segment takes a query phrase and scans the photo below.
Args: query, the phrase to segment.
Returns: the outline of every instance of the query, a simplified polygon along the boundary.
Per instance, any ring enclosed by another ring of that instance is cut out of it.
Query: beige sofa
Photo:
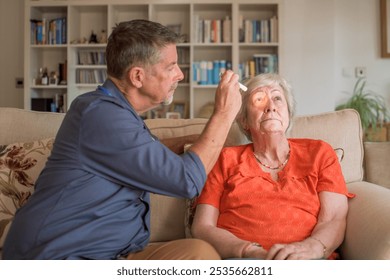
[[[330,143],[339,153],[344,176],[350,192],[355,193],[356,197],[350,200],[346,236],[340,250],[343,259],[390,259],[390,169],[390,143],[363,143],[359,116],[355,110],[344,110],[315,115],[295,117],[289,137],[306,137],[322,139]],[[7,147],[20,147],[19,152],[25,151],[21,158],[35,159],[33,166],[23,170],[31,181],[35,180],[43,166],[48,155],[55,135],[63,118],[64,114],[35,112],[12,108],[0,108],[0,145],[8,145]],[[152,194],[152,213],[151,242],[158,242],[177,239],[186,237],[187,221],[187,200],[168,197]],[[10,173],[5,164],[6,150],[4,146],[0,150],[0,251],[15,208],[23,204],[33,188],[22,185],[10,186],[16,180],[11,180],[7,177]],[[145,121],[153,133],[160,138],[172,137],[201,132],[207,120],[203,119],[178,120],[168,119],[155,119]],[[226,145],[235,145],[247,142],[235,124],[229,134]],[[2,205],[7,205],[7,211],[3,211]],[[12,200],[10,194],[15,194]]]

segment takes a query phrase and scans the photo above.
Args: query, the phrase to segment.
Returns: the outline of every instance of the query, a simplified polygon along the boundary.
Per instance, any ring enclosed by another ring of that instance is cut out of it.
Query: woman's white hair
[[[250,141],[252,140],[249,130],[245,129],[247,125],[248,102],[250,97],[255,89],[268,86],[277,85],[281,87],[287,103],[289,114],[289,125],[287,131],[291,126],[291,121],[295,114],[295,101],[293,96],[291,87],[287,81],[282,77],[278,74],[274,73],[267,73],[263,74],[260,74],[248,80],[245,84],[248,88],[247,92],[242,92],[242,105],[236,119],[238,125],[241,130]]]

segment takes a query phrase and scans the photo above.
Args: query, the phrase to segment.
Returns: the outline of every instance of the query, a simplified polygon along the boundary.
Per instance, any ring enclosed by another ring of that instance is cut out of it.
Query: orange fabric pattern
[[[338,193],[352,197],[348,192],[336,154],[330,145],[320,140],[300,139],[289,139],[290,149],[290,158],[287,164],[279,174],[279,180],[274,182],[269,173],[263,172],[253,156],[253,145],[249,144],[235,147],[228,147],[224,149],[208,178],[205,186],[196,203],[201,204],[209,204],[219,209],[220,213],[217,226],[225,229],[242,239],[262,244],[265,249],[269,249],[274,243],[289,243],[303,240],[310,235],[317,222],[317,217],[320,209],[319,192],[326,191]]]

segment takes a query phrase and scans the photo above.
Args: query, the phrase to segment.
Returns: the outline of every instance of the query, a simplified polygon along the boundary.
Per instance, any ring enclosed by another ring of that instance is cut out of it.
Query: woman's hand
[[[250,245],[249,247],[245,248],[242,254],[242,258],[261,259],[265,259],[267,254],[267,252],[263,247],[254,245]]]
[[[322,244],[318,241],[309,237],[303,241],[299,242],[296,242],[288,244],[274,244],[269,250],[264,259],[271,260],[299,260],[320,259],[324,259],[324,248]]]

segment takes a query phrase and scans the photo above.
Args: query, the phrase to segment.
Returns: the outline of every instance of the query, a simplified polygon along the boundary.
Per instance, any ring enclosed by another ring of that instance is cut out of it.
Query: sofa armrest
[[[390,174],[389,170],[390,162],[390,142],[364,142],[364,154],[365,176],[365,180],[367,181],[390,189]]]
[[[381,260],[390,259],[390,221],[389,217],[390,209],[390,190],[381,186],[363,181],[348,184],[348,188],[350,192],[356,194],[355,198],[350,199],[346,233],[344,241],[340,248],[341,258],[346,259]]]

